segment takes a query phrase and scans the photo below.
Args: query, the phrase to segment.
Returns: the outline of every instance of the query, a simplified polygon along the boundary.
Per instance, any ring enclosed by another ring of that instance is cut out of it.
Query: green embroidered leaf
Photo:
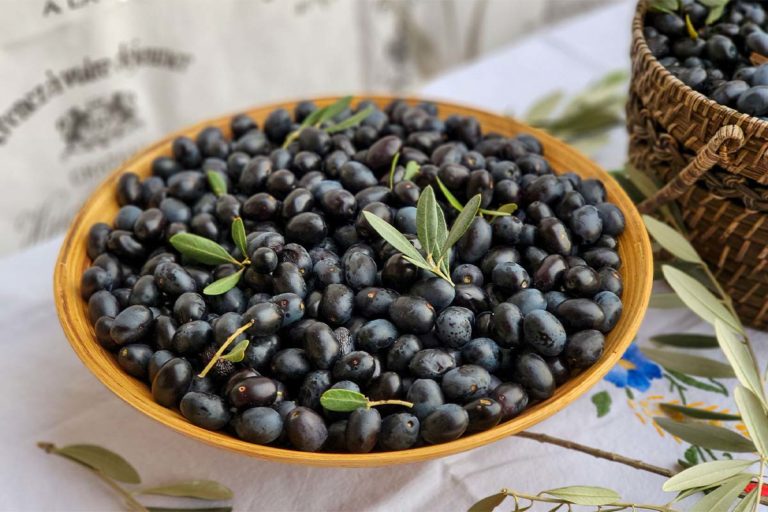
[[[220,173],[216,171],[210,171],[209,169],[206,173],[210,188],[214,194],[218,197],[227,194],[227,187],[226,182]]]
[[[564,96],[563,91],[555,90],[536,101],[528,110],[523,117],[528,122],[534,125],[549,118],[561,102]]]
[[[691,422],[679,422],[663,417],[657,417],[653,419],[662,429],[679,438],[694,445],[715,450],[731,452],[746,453],[755,452],[755,446],[750,440],[730,430],[705,423]]]
[[[415,161],[409,161],[406,165],[405,171],[404,173],[403,180],[411,180],[419,174],[420,170],[420,165]]]
[[[236,217],[233,221],[231,228],[231,235],[233,240],[244,258],[247,257],[247,237],[243,220],[239,217]]]
[[[684,453],[685,461],[692,465],[698,464],[699,460],[698,453],[695,446],[689,446]]]
[[[244,271],[243,267],[236,272],[217,280],[205,287],[203,294],[211,296],[220,295],[225,293],[235,287],[238,283]]]
[[[718,347],[718,341],[714,336],[683,333],[672,333],[674,334],[659,335],[653,336],[648,340],[654,343],[674,347],[692,349],[705,349]]]
[[[715,320],[715,329],[718,342],[726,357],[730,363],[740,383],[752,391],[759,398],[765,397],[761,379],[754,359],[751,353],[747,340],[733,332],[731,328],[719,320]]]
[[[723,386],[715,381],[711,381],[715,384],[703,382],[687,375],[673,370],[668,370],[669,374],[681,382],[692,387],[706,391],[719,393],[728,396],[727,389]]]
[[[225,355],[222,355],[220,359],[223,359],[234,363],[238,363],[244,360],[245,355],[245,351],[249,345],[250,341],[247,339],[241,341]]]
[[[765,457],[768,452],[768,416],[762,403],[754,393],[749,389],[741,385],[737,385],[734,391],[734,398],[741,414],[742,419],[759,453]]]
[[[400,152],[397,152],[394,156],[392,160],[389,175],[389,187],[391,191],[394,187],[394,179],[397,166],[400,156]]]
[[[582,486],[572,486],[544,491],[540,494],[547,494],[574,504],[588,506],[594,506],[609,505],[621,500],[621,496],[615,491],[604,487]]]
[[[321,405],[326,409],[330,411],[345,412],[350,412],[362,407],[367,407],[369,402],[366,396],[361,393],[349,390],[341,389],[329,389],[322,394],[320,398]]]
[[[644,347],[640,349],[645,355],[655,362],[666,368],[685,374],[711,378],[730,378],[735,376],[733,369],[727,364],[710,359],[681,352],[674,352],[658,349]]]
[[[699,263],[703,262],[696,251],[687,239],[681,234],[666,224],[655,219],[647,215],[643,215],[643,220],[648,231],[655,240],[666,250],[678,258],[688,262]]]
[[[372,213],[367,211],[363,211],[364,217],[375,231],[386,241],[405,256],[413,260],[421,262],[426,266],[427,263],[419,252],[407,238],[388,223],[379,217]]]
[[[671,414],[680,414],[692,418],[705,420],[728,421],[734,421],[742,419],[739,415],[729,414],[691,407],[668,403],[661,403],[660,408],[665,412]]]
[[[468,510],[468,512],[491,512],[501,504],[506,498],[506,494],[502,493],[499,493],[486,497],[473,504]]]
[[[612,401],[610,394],[606,391],[602,391],[593,395],[591,398],[592,403],[596,406],[597,413],[597,417],[600,418],[604,416],[610,412]]]
[[[439,177],[435,177],[436,181],[441,191],[448,202],[453,208],[460,212],[463,210],[463,205],[458,200],[442,182]]]
[[[190,480],[173,483],[168,485],[149,488],[141,491],[141,494],[196,498],[206,500],[227,500],[233,498],[233,492],[227,487],[215,481],[209,480]]]
[[[118,454],[100,446],[89,444],[75,444],[53,449],[55,453],[62,456],[75,461],[96,470],[113,479],[118,481],[133,484],[137,484],[141,482],[140,476],[134,467]]]
[[[200,263],[211,265],[217,265],[229,263],[240,263],[231,256],[227,250],[215,242],[207,238],[189,233],[177,233],[170,238],[170,242],[173,247],[183,255]]]
[[[730,507],[733,502],[741,493],[752,478],[751,474],[740,474],[724,481],[721,486],[711,492],[695,503],[690,512],[706,512],[730,510]]]
[[[444,255],[453,247],[469,228],[474,220],[481,203],[481,195],[477,194],[471,199],[467,203],[454,221],[448,234],[446,241],[444,242],[440,253]]]
[[[659,292],[661,293],[653,293],[650,298],[649,305],[650,308],[663,309],[670,309],[685,308],[686,306],[676,293]]]
[[[699,464],[685,470],[673,476],[663,484],[663,490],[667,492],[686,490],[692,488],[709,486],[719,483],[740,473],[754,464],[756,460],[718,460]]]
[[[703,320],[712,324],[717,317],[738,332],[742,330],[739,322],[709,290],[696,280],[678,269],[665,264],[662,268],[665,279],[686,305]]]
[[[333,134],[356,126],[366,119],[374,110],[374,106],[368,106],[362,110],[343,120],[325,129],[328,134]]]

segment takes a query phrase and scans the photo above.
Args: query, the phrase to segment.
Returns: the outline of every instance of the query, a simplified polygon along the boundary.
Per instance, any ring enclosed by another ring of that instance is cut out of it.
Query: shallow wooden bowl
[[[551,136],[509,118],[459,105],[438,102],[441,118],[451,114],[472,115],[480,121],[484,131],[492,131],[509,136],[521,133],[532,133],[543,143],[546,157],[557,172],[573,171],[585,178],[599,178],[605,184],[609,200],[621,207],[626,219],[626,229],[620,239],[619,252],[623,263],[620,271],[624,285],[624,312],[617,326],[607,337],[604,355],[595,365],[557,389],[553,397],[530,408],[517,417],[490,430],[461,438],[453,442],[402,451],[361,454],[309,453],[249,443],[223,433],[212,432],[192,425],[176,411],[165,408],[155,403],[146,384],[127,375],[118,365],[114,356],[99,345],[88,319],[87,306],[79,292],[81,273],[91,264],[86,252],[86,240],[89,227],[96,222],[111,222],[118,210],[115,189],[119,175],[130,170],[144,177],[150,175],[151,162],[159,155],[171,155],[171,140],[180,135],[194,136],[205,126],[214,125],[228,133],[229,116],[208,120],[173,134],[136,155],[111,174],[95,191],[82,208],[69,229],[57,260],[54,279],[54,294],[60,321],[74,351],[99,380],[122,399],[147,415],[181,433],[212,445],[255,457],[276,461],[321,466],[367,467],[422,461],[471,449],[523,431],[562,409],[592,387],[616,364],[635,336],[646,310],[651,290],[653,272],[650,242],[640,216],[628,196],[609,175],[579,152]],[[296,102],[285,102],[251,109],[248,113],[261,124],[269,112],[279,107],[292,108]],[[391,101],[390,97],[379,96],[371,98],[381,106]],[[315,101],[322,107],[338,98],[323,98]]]

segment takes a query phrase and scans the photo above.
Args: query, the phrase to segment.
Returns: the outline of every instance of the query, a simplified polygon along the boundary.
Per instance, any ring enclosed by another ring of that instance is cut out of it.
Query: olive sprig
[[[517,203],[507,203],[495,210],[491,210],[479,208],[477,212],[481,215],[494,216],[506,216],[510,215],[517,210]],[[441,191],[449,204],[455,209],[460,212],[463,210],[464,206],[450,191],[439,178],[435,177],[436,181]]]
[[[226,360],[235,363],[241,362],[245,356],[245,350],[249,347],[250,339],[245,339],[241,341],[226,354],[223,354],[229,346],[241,335],[254,325],[255,320],[251,320],[240,327],[231,334],[219,348],[204,368],[198,375],[199,378],[204,378],[211,370],[220,359]]]
[[[402,179],[404,181],[412,180],[420,171],[420,165],[414,161],[409,161],[406,165]],[[398,152],[393,157],[389,175],[389,186],[390,190],[394,189],[395,181],[395,175],[400,156],[400,152]]]
[[[306,128],[311,127],[321,128],[323,124],[330,121],[339,114],[348,108],[352,100],[352,96],[346,96],[326,107],[317,109],[308,115],[297,129],[288,134],[284,142],[282,147],[286,148],[299,137],[300,133]],[[370,115],[374,110],[374,106],[368,106],[340,122],[331,124],[322,129],[329,134],[340,132],[358,125]]]
[[[415,405],[411,402],[393,399],[372,401],[362,393],[345,389],[329,389],[322,394],[320,398],[321,405],[328,411],[343,412],[351,412],[359,408],[363,408],[370,409],[371,407],[385,405],[398,405],[411,408]]]
[[[404,258],[418,267],[428,270],[454,286],[450,276],[449,259],[451,249],[459,240],[469,228],[479,208],[481,201],[480,193],[473,197],[463,208],[448,231],[442,207],[438,204],[432,187],[428,186],[422,192],[417,205],[416,217],[417,231],[417,237],[422,249],[423,254],[400,232],[390,224],[371,212],[363,211],[364,216],[372,228],[386,241],[402,254]]]

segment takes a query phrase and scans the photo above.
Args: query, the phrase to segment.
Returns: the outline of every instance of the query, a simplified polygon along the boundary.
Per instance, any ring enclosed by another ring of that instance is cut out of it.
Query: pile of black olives
[[[617,242],[625,226],[621,210],[607,201],[603,183],[568,172],[555,176],[538,140],[528,134],[510,138],[482,131],[476,118],[453,116],[441,120],[433,103],[410,105],[398,99],[382,110],[377,108],[357,126],[330,135],[322,126],[306,128],[283,149],[284,141],[317,106],[301,101],[293,111],[274,110],[261,126],[244,114],[231,119],[231,138],[216,127],[205,128],[193,139],[181,136],[172,143],[172,156],[155,159],[148,179],[129,172],[120,177],[116,194],[121,207],[112,225],[94,224],[85,243],[93,265],[82,275],[81,290],[100,345],[112,351],[125,372],[148,383],[157,403],[177,409],[195,426],[229,432],[247,441],[309,451],[354,452],[398,450],[447,441],[490,428],[521,413],[528,405],[551,397],[556,387],[601,358],[605,334],[617,324],[622,308]],[[477,217],[451,254],[451,283],[411,264],[371,228],[361,211],[373,212],[416,241],[416,207],[421,190],[432,184],[450,226],[457,214],[435,185],[438,177],[460,202],[481,193],[483,209],[516,202],[520,207],[513,215]],[[234,265],[205,266],[185,259],[168,242],[170,236],[187,231],[217,241],[238,260],[251,260],[238,285],[220,296],[203,295],[206,285],[235,271]],[[319,397],[331,387],[359,391],[373,400],[397,399],[412,402],[414,407],[390,405],[344,413],[323,410]],[[218,360],[205,378],[197,376],[222,343],[252,319],[254,323],[241,337],[251,340],[242,363]],[[248,255],[240,254],[230,236],[230,225],[238,215],[246,223]],[[209,170],[221,175],[229,193],[215,196],[206,177]],[[408,162],[421,164],[411,181],[402,179]],[[400,156],[390,189],[390,168],[396,154]],[[353,114],[349,107],[336,117],[336,122]],[[373,104],[363,101],[354,110]]]
[[[650,12],[646,15],[644,34],[650,50],[660,63],[685,84],[721,104],[753,116],[768,118],[768,64],[756,64],[749,59],[752,54],[768,57],[768,21],[764,1],[729,0],[721,17],[711,24],[706,24],[711,9],[696,0],[680,0],[680,12]],[[686,18],[690,20],[694,34],[686,25]]]

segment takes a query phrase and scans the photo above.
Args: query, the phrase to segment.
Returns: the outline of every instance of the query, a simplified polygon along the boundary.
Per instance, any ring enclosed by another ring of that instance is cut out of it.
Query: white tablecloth
[[[0,261],[0,349],[0,437],[3,441],[0,459],[0,510],[116,510],[119,503],[113,494],[84,470],[36,448],[37,441],[49,441],[61,445],[78,442],[98,443],[125,455],[139,470],[145,482],[157,484],[185,478],[210,478],[223,482],[235,491],[235,510],[465,510],[471,503],[504,487],[530,492],[568,485],[602,485],[619,490],[626,500],[661,504],[672,498],[661,491],[662,478],[606,461],[513,437],[466,453],[423,463],[380,469],[321,469],[272,463],[228,453],[193,441],[150,420],[108,392],[77,359],[60,330],[52,298],[52,270],[60,242],[59,238]],[[423,94],[469,103],[499,111],[510,109],[520,113],[534,99],[555,88],[574,91],[608,71],[628,66],[630,7],[627,3],[586,16],[503,50],[479,62],[443,76],[422,89]],[[532,429],[617,452],[671,469],[686,446],[656,430],[650,421],[660,401],[675,399],[664,380],[656,379],[651,389],[630,400],[624,391],[605,381],[559,414]],[[642,341],[657,332],[711,332],[710,328],[685,310],[650,310],[637,339]],[[623,140],[616,141],[599,159],[608,167],[621,164],[625,148]],[[599,418],[590,396],[606,390],[614,400],[610,412]],[[689,389],[688,400],[703,406],[714,402],[713,393]]]

